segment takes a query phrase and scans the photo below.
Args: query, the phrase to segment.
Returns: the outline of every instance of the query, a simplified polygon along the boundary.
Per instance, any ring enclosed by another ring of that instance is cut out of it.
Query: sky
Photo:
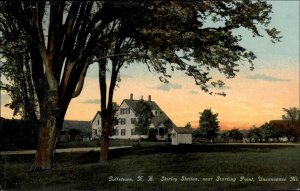
[[[299,1],[268,1],[273,6],[272,21],[270,25],[275,27],[279,30],[282,37],[281,42],[273,44],[267,36],[261,38],[257,37],[253,38],[250,32],[242,30],[236,31],[243,36],[242,45],[255,53],[258,58],[254,62],[255,71],[250,71],[250,66],[246,63],[240,69],[240,71],[234,79],[227,79],[214,72],[212,77],[223,79],[226,84],[222,90],[227,94],[226,97],[210,95],[202,91],[199,87],[195,85],[194,80],[183,73],[173,73],[169,84],[163,84],[160,82],[157,74],[148,71],[147,66],[139,63],[132,64],[122,69],[121,74],[122,79],[115,91],[114,97],[114,101],[120,104],[123,99],[128,99],[132,92],[134,99],[140,99],[142,95],[146,100],[150,94],[152,98],[177,126],[183,126],[190,121],[193,127],[198,127],[199,113],[208,108],[219,115],[220,126],[222,130],[230,129],[234,128],[245,129],[252,127],[253,125],[257,126],[274,119],[280,119],[283,114],[282,108],[295,107],[299,107],[299,46],[300,42],[299,37]],[[83,90],[80,96],[72,100],[66,115],[65,119],[91,121],[96,113],[100,108],[100,96],[98,79],[97,75],[98,71],[97,64],[92,64],[88,71]],[[9,96],[5,92],[1,92],[1,116],[7,118],[12,118],[12,111],[3,105],[9,102]]]

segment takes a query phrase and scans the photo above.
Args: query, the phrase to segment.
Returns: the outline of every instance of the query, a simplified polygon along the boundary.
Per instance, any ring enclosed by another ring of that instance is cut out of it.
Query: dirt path
[[[70,148],[56,149],[56,153],[74,152],[80,152],[95,151],[100,151],[100,147],[83,147],[81,148]],[[8,155],[29,154],[35,154],[36,150],[22,150],[18,151],[2,151],[1,150],[0,155]],[[109,148],[110,150],[122,148],[129,148],[133,146],[114,146],[116,147],[111,147]]]

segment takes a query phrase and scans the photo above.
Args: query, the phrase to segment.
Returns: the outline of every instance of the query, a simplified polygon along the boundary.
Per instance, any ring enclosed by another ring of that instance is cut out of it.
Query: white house
[[[118,119],[118,123],[114,126],[115,134],[110,138],[115,139],[138,139],[139,135],[136,134],[135,129],[135,124],[137,120],[136,112],[139,100],[133,100],[133,94],[131,94],[129,99],[124,99],[120,105],[116,113],[116,118]],[[167,140],[171,130],[175,125],[171,120],[161,109],[155,102],[151,100],[151,95],[149,95],[148,100],[144,100],[144,103],[148,105],[151,109],[152,115],[151,119],[151,123],[149,127],[149,131],[148,135],[142,135],[141,138],[154,138],[158,140]],[[92,122],[93,135],[95,133],[96,137],[101,135],[101,121],[100,112],[97,112]]]
[[[91,139],[99,139],[101,136],[102,129],[101,128],[101,114],[99,110],[94,117],[91,123],[92,130]]]
[[[176,127],[175,126],[171,132],[172,136],[171,139],[172,137],[172,145],[187,144],[192,144],[192,137],[193,129],[191,128]]]

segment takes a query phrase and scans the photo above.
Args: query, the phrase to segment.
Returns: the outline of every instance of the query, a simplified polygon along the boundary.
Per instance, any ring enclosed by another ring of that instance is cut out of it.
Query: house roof
[[[151,121],[154,126],[157,127],[162,124],[167,127],[176,127],[176,126],[171,120],[165,113],[161,112],[158,116],[155,116],[151,118]]]
[[[126,102],[133,111],[136,111],[138,106],[138,104],[140,100],[136,100],[126,99],[123,101]],[[150,110],[161,110],[157,104],[155,103],[157,102],[152,101],[148,101],[144,100],[144,103],[152,109]]]
[[[192,134],[194,130],[193,128],[189,128],[179,127],[174,127],[174,131],[175,131],[179,134]]]
[[[90,122],[93,123],[95,119],[98,114],[101,116],[101,111],[97,111],[97,112],[94,117],[92,121]]]
[[[156,116],[153,116],[151,119],[152,124],[156,127],[163,123],[166,127],[176,127],[176,126],[172,121],[160,108],[155,101],[152,101],[144,100],[144,103],[152,109],[150,110],[159,110],[160,112],[160,114]],[[124,102],[133,110],[134,114],[137,109],[138,105],[138,104],[140,100],[126,99],[124,99]]]

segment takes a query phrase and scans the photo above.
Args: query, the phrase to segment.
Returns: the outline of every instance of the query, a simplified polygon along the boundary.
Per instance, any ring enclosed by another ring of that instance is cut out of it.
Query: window
[[[165,135],[165,129],[163,128],[159,128],[158,130],[158,134],[161,136]]]
[[[96,134],[97,136],[97,129],[95,129],[93,131],[95,136]]]
[[[155,116],[156,116],[160,114],[159,110],[155,110]]]
[[[136,129],[131,129],[131,135],[136,135],[135,130]]]
[[[131,118],[131,124],[136,124],[136,118]]]
[[[120,111],[121,116],[123,114],[130,114],[130,108],[121,108]]]
[[[97,122],[98,126],[100,124],[100,120],[98,118]]]
[[[126,119],[124,118],[120,118],[119,121],[120,125],[125,125],[126,123]]]
[[[125,136],[126,132],[126,129],[121,129],[121,136]]]
[[[119,129],[115,129],[115,135],[118,136],[119,134]]]

